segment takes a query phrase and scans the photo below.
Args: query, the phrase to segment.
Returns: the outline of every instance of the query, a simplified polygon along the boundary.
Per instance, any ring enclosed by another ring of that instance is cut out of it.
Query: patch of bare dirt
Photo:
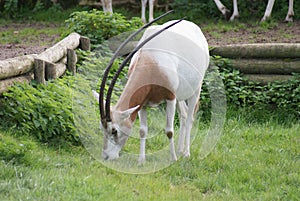
[[[258,27],[260,26],[248,25],[242,29],[226,31],[217,29],[210,31],[203,31],[207,39],[210,46],[233,44],[244,43],[300,43],[300,21],[296,21],[291,24],[282,23],[280,22],[275,26],[271,29],[265,29]],[[41,34],[39,37],[32,39],[27,39],[18,44],[14,44],[10,43],[0,45],[0,60],[11,58],[27,54],[38,54],[42,52],[47,48],[53,46],[59,37],[58,35],[49,36]],[[13,28],[17,31],[22,29],[26,27],[33,27],[37,29],[42,29],[46,27],[53,26],[48,24],[46,25],[39,23],[32,23],[30,24],[11,24],[0,27],[0,36],[2,31]],[[201,25],[202,29],[205,25]],[[22,44],[25,43],[30,45]]]
[[[265,29],[259,26],[247,25],[247,27],[243,29],[239,29],[238,31],[218,31],[217,29],[212,32],[207,31],[207,32],[203,31],[205,35],[210,46],[223,45],[235,44],[246,43],[300,43],[300,21],[296,21],[291,24],[283,23],[285,22],[280,22],[275,26],[271,29]]]
[[[0,44],[0,60],[2,60],[19,56],[31,54],[38,54],[42,52],[46,49],[54,45],[60,37],[59,35],[50,35],[42,33],[37,36],[25,38],[20,36],[20,32],[22,29],[30,27],[30,28],[34,28],[36,30],[54,27],[58,26],[54,24],[32,23],[12,23],[10,24],[0,26],[0,36],[3,37],[2,33],[6,30],[13,30],[14,37],[14,39],[15,37],[17,42],[6,42],[6,44]]]
[[[0,45],[0,60],[2,60],[19,56],[31,54],[38,54],[42,52],[50,46],[28,46],[16,44],[7,44],[5,45]]]

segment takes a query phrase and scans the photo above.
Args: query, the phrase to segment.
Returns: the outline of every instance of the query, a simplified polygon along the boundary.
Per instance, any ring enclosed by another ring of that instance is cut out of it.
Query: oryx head
[[[131,118],[131,114],[135,112],[139,109],[139,105],[132,108],[128,109],[124,111],[117,111],[112,108],[110,109],[110,113],[111,121],[107,122],[108,121],[101,121],[101,128],[104,133],[102,156],[104,160],[113,160],[118,158],[120,150],[121,150],[128,138],[131,133],[133,122]],[[93,90],[93,94],[95,98],[99,99],[99,94]]]

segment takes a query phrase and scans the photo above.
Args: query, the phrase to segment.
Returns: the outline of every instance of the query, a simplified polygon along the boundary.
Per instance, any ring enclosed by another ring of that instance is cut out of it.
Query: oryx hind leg
[[[198,89],[195,94],[187,100],[187,115],[185,129],[186,129],[185,138],[184,156],[187,157],[191,156],[190,155],[190,135],[192,127],[194,120],[194,115],[197,110],[199,97],[201,89],[200,87],[199,91]]]
[[[186,131],[186,127],[187,111],[187,105],[185,101],[181,101],[177,102],[177,109],[180,120],[180,131],[178,141],[178,150],[179,154],[183,154],[184,152],[184,143]]]

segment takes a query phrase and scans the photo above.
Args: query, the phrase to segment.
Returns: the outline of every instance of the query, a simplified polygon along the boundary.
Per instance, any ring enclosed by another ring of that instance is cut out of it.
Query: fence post
[[[34,78],[37,82],[37,83],[41,84],[45,84],[46,83],[45,78],[45,61],[40,59],[36,59],[38,58],[34,59]]]
[[[82,50],[89,51],[91,50],[90,43],[90,39],[86,37],[81,36],[80,39],[80,45],[79,46]]]
[[[76,74],[76,70],[77,56],[75,50],[71,49],[67,49],[67,67],[68,71],[72,73],[74,75]]]

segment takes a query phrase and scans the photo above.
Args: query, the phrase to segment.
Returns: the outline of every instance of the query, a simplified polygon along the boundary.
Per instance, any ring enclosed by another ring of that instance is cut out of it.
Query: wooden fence
[[[212,55],[217,55],[221,56],[225,58],[229,58],[233,68],[237,69],[243,73],[247,77],[251,80],[259,82],[263,84],[274,81],[279,80],[285,80],[289,79],[292,73],[300,73],[300,43],[269,43],[267,44],[244,44],[234,45],[218,46],[213,48],[210,53]]]
[[[263,84],[277,80],[285,80],[289,79],[292,73],[300,73],[300,43],[292,44],[279,43],[277,44],[251,44],[231,45],[214,47],[210,52],[211,55],[218,55],[230,59],[232,67],[239,70],[247,76],[250,80],[257,81]],[[77,57],[74,50],[78,47],[84,50],[90,50],[90,40],[75,33],[74,32],[56,44],[40,54],[34,54],[21,56],[0,61],[0,95],[16,82],[30,82],[33,78],[39,83],[44,83],[48,80],[57,78],[61,76],[68,70],[74,74],[76,71],[76,67]]]
[[[45,83],[46,80],[55,79],[61,76],[68,70],[75,74],[76,70],[76,66],[77,58],[75,50],[78,47],[84,50],[90,50],[90,41],[87,37],[83,37],[76,33],[73,33],[68,36],[53,46],[49,48],[43,52],[39,54],[34,54],[21,56],[0,61],[0,95],[8,89],[12,85],[17,82],[30,82],[33,78],[39,83]]]

